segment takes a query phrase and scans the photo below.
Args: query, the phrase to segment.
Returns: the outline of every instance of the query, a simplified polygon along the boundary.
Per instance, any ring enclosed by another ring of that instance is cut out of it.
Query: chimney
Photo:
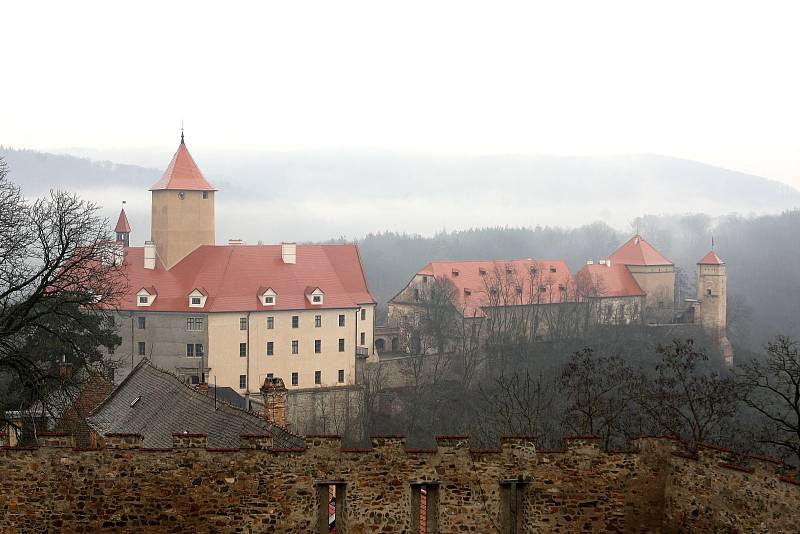
[[[200,393],[207,395],[209,390],[209,386],[207,382],[204,381],[196,385],[196,390]]]
[[[146,241],[144,245],[144,268],[147,269],[151,269],[151,270],[155,268],[156,251],[156,246],[154,241]]]
[[[267,377],[262,385],[261,390],[264,403],[264,417],[269,421],[281,427],[286,427],[286,406],[287,390],[281,378],[271,378]]]
[[[73,371],[72,364],[66,361],[66,356],[62,354],[61,360],[59,363],[59,374],[60,378],[67,380],[71,379],[73,375]]]
[[[282,242],[281,247],[282,259],[285,264],[296,264],[296,243]]]

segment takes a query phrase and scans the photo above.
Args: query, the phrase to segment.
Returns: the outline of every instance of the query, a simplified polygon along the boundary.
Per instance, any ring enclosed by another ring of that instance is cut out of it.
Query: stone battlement
[[[800,486],[793,481],[793,470],[781,461],[753,456],[745,458],[745,466],[733,451],[703,443],[694,454],[674,439],[645,436],[635,439],[632,450],[602,451],[595,436],[567,436],[560,451],[537,450],[533,436],[506,436],[496,449],[472,449],[469,436],[439,436],[433,449],[408,449],[403,435],[372,436],[370,448],[343,448],[339,435],[306,436],[304,449],[274,449],[270,435],[242,435],[239,449],[209,449],[204,434],[175,434],[170,449],[143,449],[141,436],[134,434],[107,435],[100,450],[73,449],[73,438],[65,434],[42,434],[38,448],[0,448],[0,531],[89,530],[108,528],[124,531],[183,529],[205,531],[323,532],[327,528],[328,496],[336,494],[336,533],[418,532],[419,515],[427,513],[428,533],[505,531],[512,523],[518,526],[517,532],[634,531],[712,531],[720,529],[790,531],[800,522]],[[420,507],[420,494],[425,496],[427,507]]]

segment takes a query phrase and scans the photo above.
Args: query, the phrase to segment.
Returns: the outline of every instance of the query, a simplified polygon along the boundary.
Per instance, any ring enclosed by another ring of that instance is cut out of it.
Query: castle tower
[[[150,188],[152,195],[151,241],[155,242],[156,253],[164,268],[168,270],[201,245],[215,245],[214,195],[217,190],[203,176],[186,147],[182,132],[180,145],[168,167],[159,181]]]
[[[124,208],[122,208],[114,231],[116,235],[116,241],[120,243],[125,247],[129,247],[129,237],[131,230]]]
[[[698,303],[695,312],[695,322],[707,330],[712,336],[715,341],[719,344],[727,363],[731,364],[733,355],[731,346],[726,336],[727,321],[726,317],[727,281],[726,266],[713,249],[698,262],[697,299]]]
[[[673,263],[660,253],[640,235],[636,234],[609,256],[608,261],[612,264],[618,264],[625,265],[641,288],[645,293],[645,319],[649,322],[670,322],[674,314],[675,288],[675,271]]]

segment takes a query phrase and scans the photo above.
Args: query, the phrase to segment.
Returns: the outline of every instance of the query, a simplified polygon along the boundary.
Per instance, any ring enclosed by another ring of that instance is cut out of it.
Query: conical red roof
[[[697,264],[714,265],[724,265],[724,261],[715,253],[716,252],[712,250],[706,254]]]
[[[131,233],[131,228],[128,221],[124,208],[122,208],[114,231],[117,233]]]
[[[672,262],[667,259],[642,237],[637,234],[611,254],[608,259],[612,261],[612,264],[617,263],[625,265],[637,265],[641,266],[660,265],[672,265]]]
[[[189,152],[184,142],[182,141],[172,160],[160,180],[153,185],[149,190],[183,190],[216,191],[217,189],[204,178]]]

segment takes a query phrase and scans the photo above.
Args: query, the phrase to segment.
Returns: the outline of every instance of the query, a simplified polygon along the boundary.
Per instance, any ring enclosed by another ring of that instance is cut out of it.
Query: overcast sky
[[[781,180],[800,188],[800,9],[797,2],[653,2],[639,1],[541,2],[344,2],[165,2],[8,2],[3,5],[0,47],[2,51],[0,144],[43,149],[70,147],[115,148],[168,147],[172,153],[183,118],[192,147],[275,149],[366,147],[471,153],[596,154],[652,152],[702,161]]]

